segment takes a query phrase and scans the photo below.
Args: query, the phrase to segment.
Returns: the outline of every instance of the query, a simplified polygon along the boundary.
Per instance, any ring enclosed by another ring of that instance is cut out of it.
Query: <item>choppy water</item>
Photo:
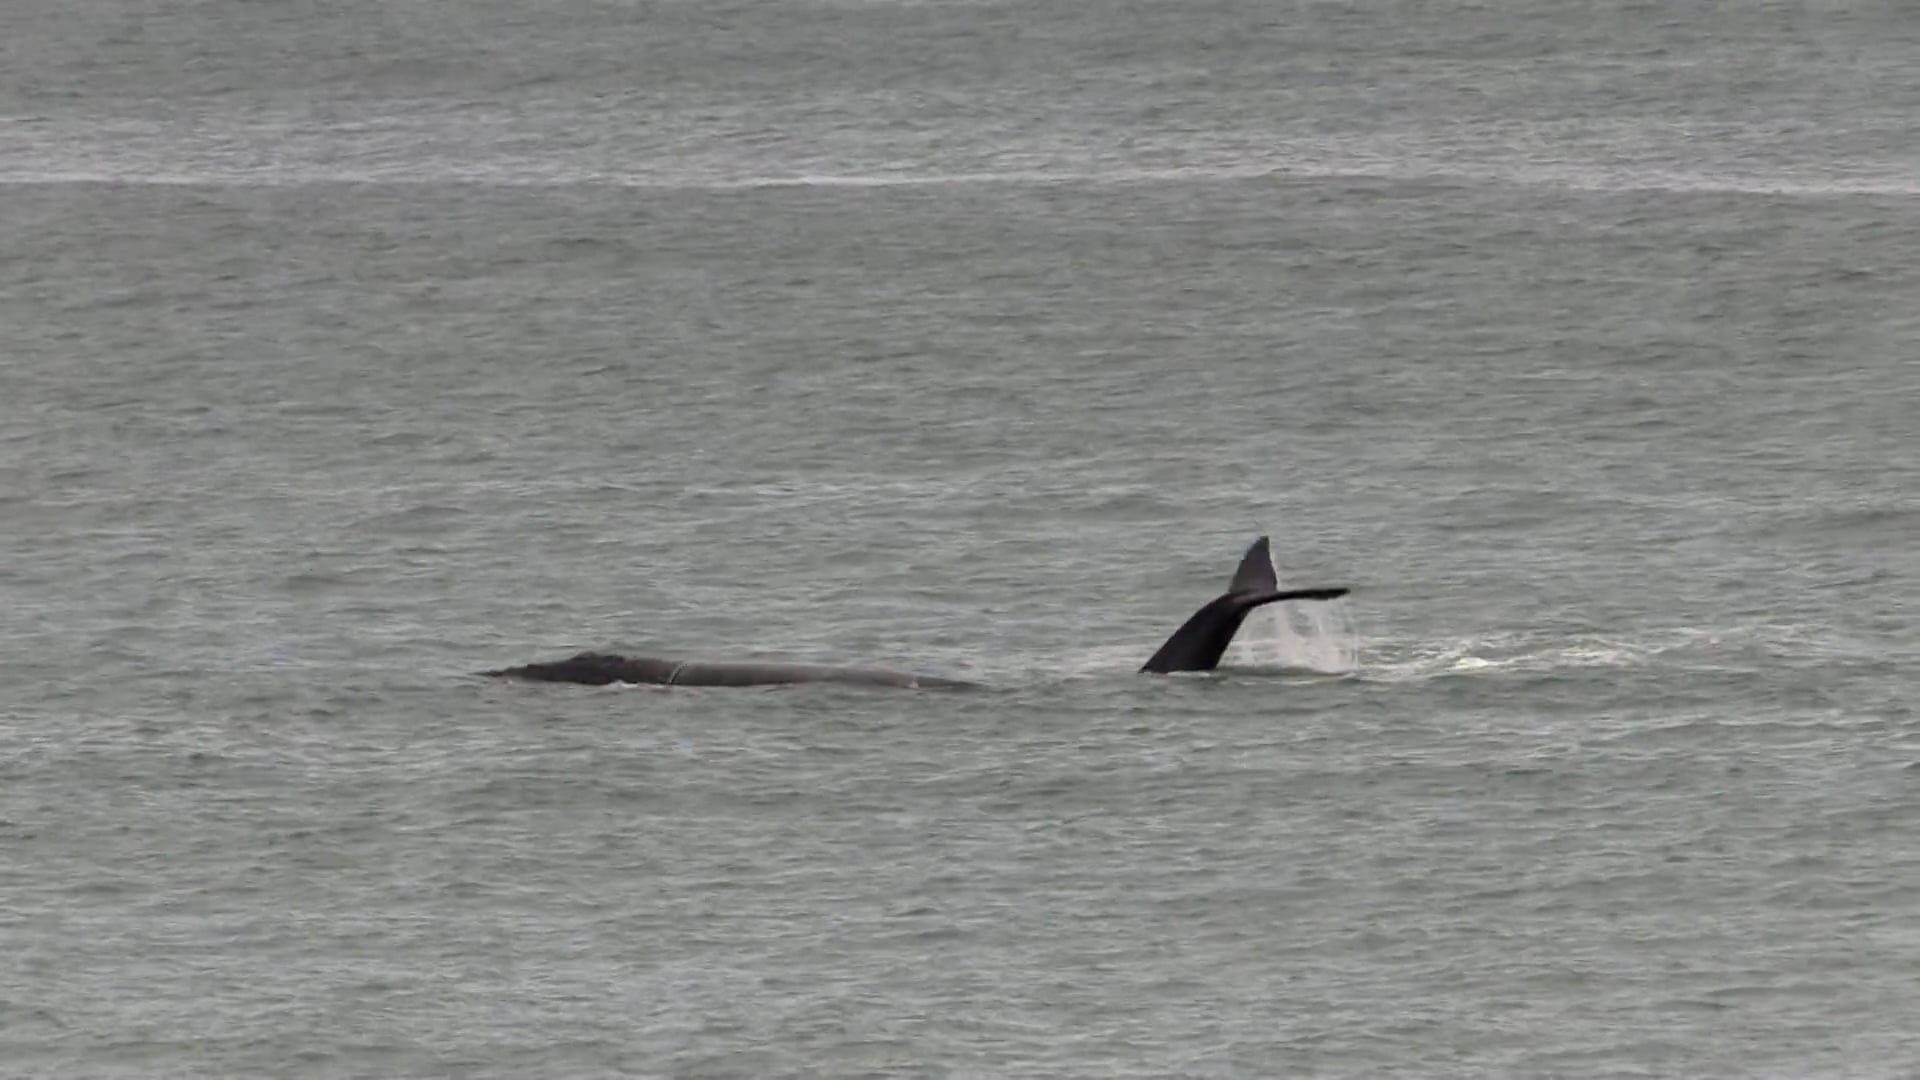
[[[9,12],[0,78],[0,1071],[11,1076],[1910,1076],[1920,1072],[1920,730],[1913,715],[1920,494],[1920,19],[1900,5],[1190,4],[39,3]],[[1353,584],[1363,661],[1354,678],[1143,678],[1132,671],[1264,528],[1290,582]],[[467,673],[586,648],[869,662],[985,679],[984,694],[604,689],[491,685]]]

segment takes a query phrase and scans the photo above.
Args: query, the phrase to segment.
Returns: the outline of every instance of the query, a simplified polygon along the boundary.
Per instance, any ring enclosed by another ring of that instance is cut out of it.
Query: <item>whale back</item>
[[[515,678],[534,681],[571,683],[587,685],[608,685],[614,683],[643,684],[667,682],[676,666],[675,662],[661,659],[583,652],[566,659],[548,662],[540,662],[480,673],[487,676]]]
[[[978,686],[968,681],[874,668],[768,662],[724,662],[684,661],[584,652],[563,660],[530,664],[479,673],[488,676],[600,686],[612,683],[728,687],[780,685],[802,683],[832,683],[878,687],[959,689]]]

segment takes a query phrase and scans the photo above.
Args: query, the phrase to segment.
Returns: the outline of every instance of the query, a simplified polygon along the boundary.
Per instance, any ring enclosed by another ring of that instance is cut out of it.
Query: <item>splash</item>
[[[1269,668],[1323,674],[1349,674],[1358,668],[1358,633],[1346,598],[1328,602],[1282,602],[1255,609],[1247,618],[1222,660],[1226,666]],[[1281,589],[1289,587],[1269,551],[1276,581]]]

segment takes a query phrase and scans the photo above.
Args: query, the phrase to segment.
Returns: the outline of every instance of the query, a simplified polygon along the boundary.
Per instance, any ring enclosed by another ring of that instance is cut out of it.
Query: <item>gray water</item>
[[[1920,728],[1914,717],[1920,466],[1920,20],[1903,4],[1190,3],[194,3],[26,0],[0,22],[0,1074],[22,1077],[1158,1076],[1909,1077],[1920,1073]],[[1133,674],[1264,529],[1289,582],[1352,585],[1362,664],[1351,677]],[[882,664],[987,681],[981,693],[527,687],[470,673],[586,649]]]

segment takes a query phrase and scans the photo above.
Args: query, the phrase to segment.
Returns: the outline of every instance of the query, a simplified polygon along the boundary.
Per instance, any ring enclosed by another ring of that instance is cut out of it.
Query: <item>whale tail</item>
[[[1141,668],[1142,672],[1161,673],[1214,670],[1249,613],[1261,606],[1285,600],[1331,600],[1349,594],[1346,587],[1313,588],[1278,590],[1269,549],[1269,538],[1263,535],[1245,553],[1230,582],[1228,590],[1202,607],[1185,621]]]
[[[1240,562],[1228,584],[1227,591],[1231,593],[1256,593],[1277,591],[1279,587],[1270,550],[1269,536],[1261,535],[1249,548]]]

